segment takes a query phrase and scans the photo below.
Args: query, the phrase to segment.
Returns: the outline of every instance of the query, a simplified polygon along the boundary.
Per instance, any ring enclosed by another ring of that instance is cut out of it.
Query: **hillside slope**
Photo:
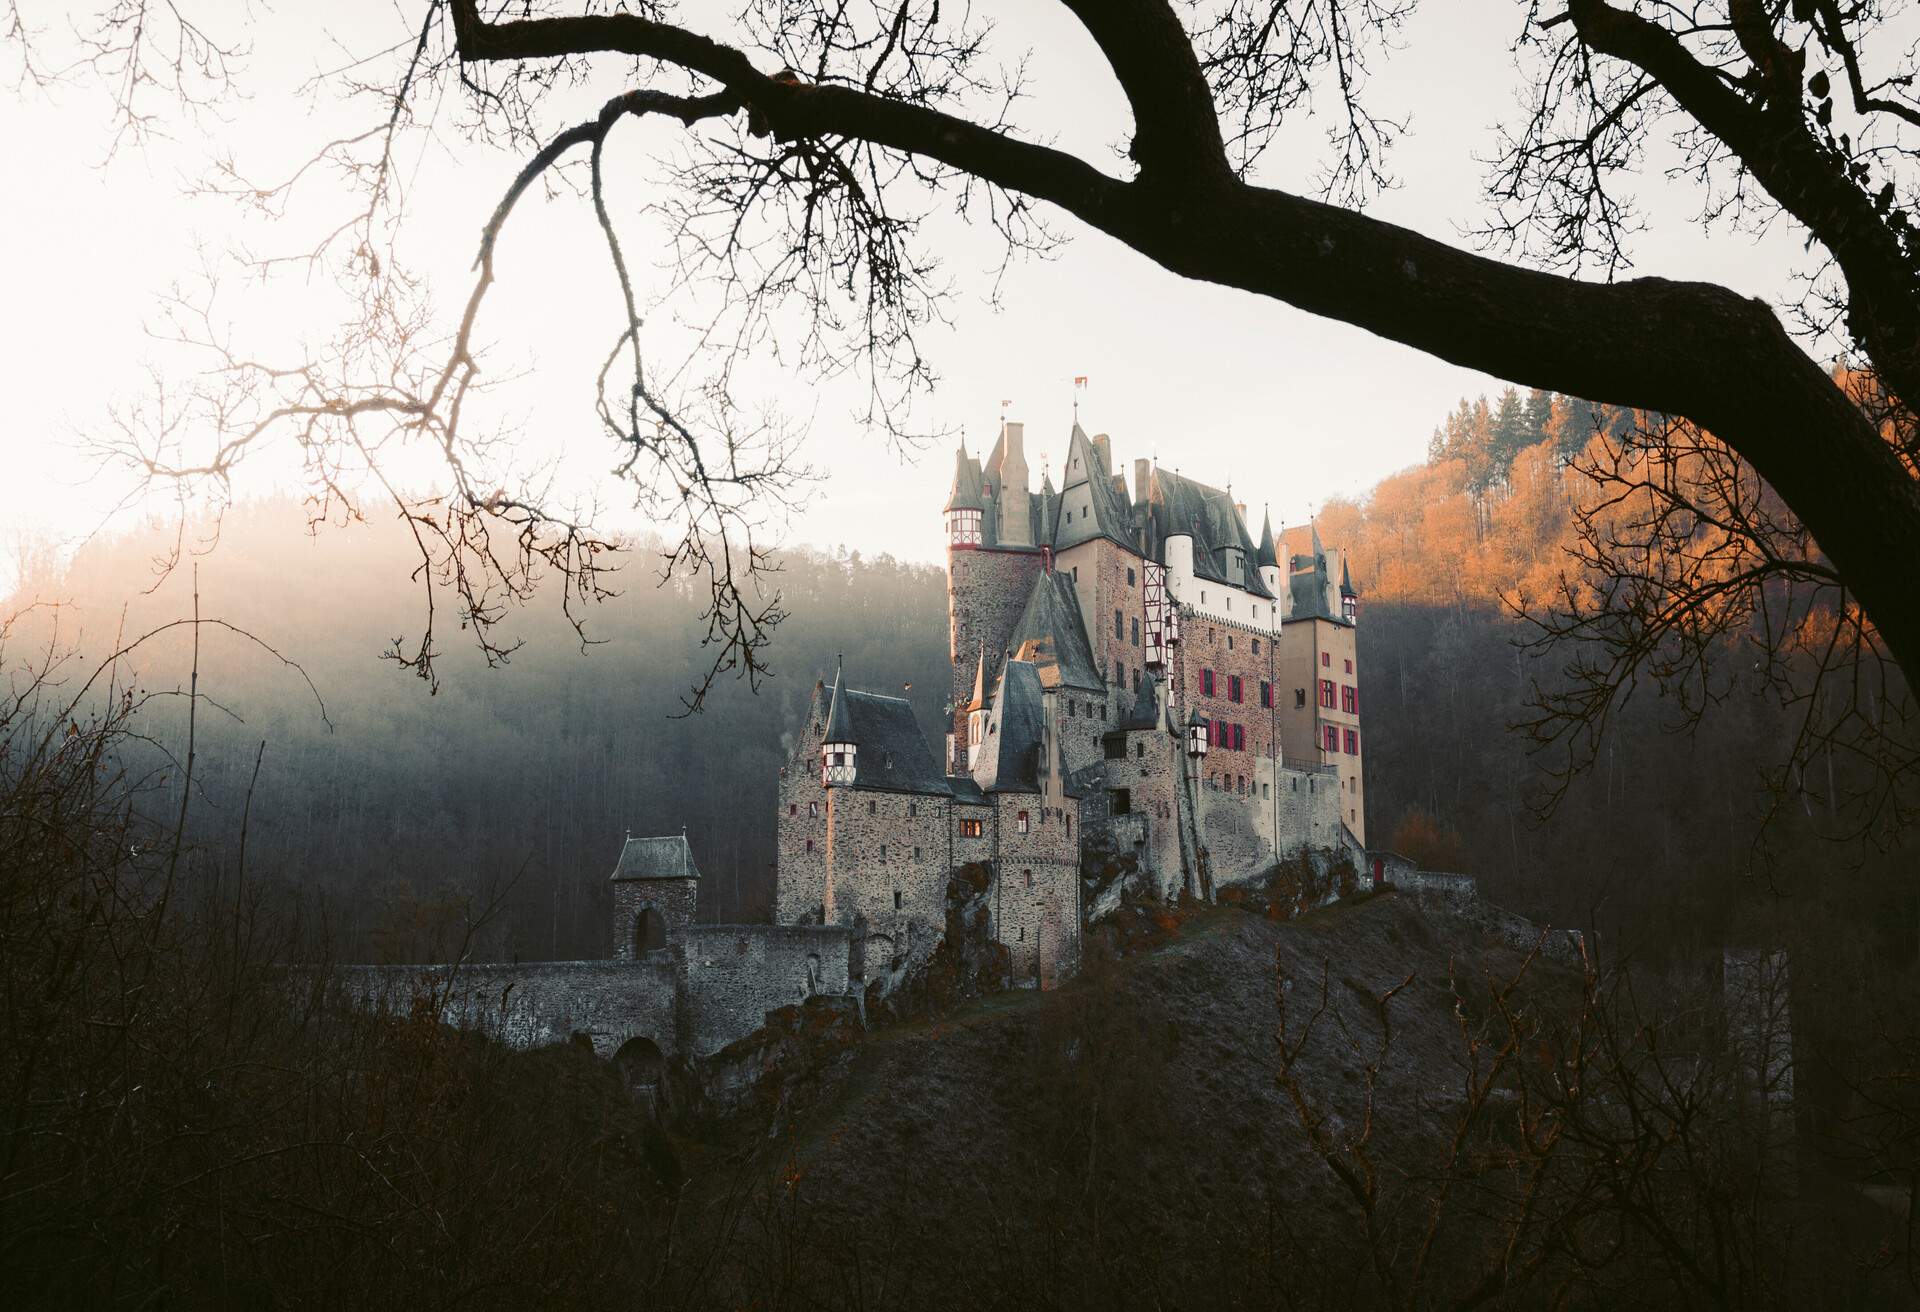
[[[1165,944],[1135,956],[1092,960],[1083,978],[1056,993],[1001,995],[954,1017],[882,1029],[829,1062],[766,1155],[773,1186],[748,1220],[802,1286],[840,1285],[854,1301],[899,1299],[910,1305],[976,1306],[1008,1299],[1133,1307],[1258,1302],[1353,1285],[1365,1261],[1356,1212],[1309,1143],[1293,1105],[1276,1080],[1276,962],[1292,981],[1287,1004],[1297,1027],[1319,1003],[1324,964],[1326,1009],[1298,1069],[1336,1134],[1358,1134],[1365,1111],[1364,1070],[1380,1039],[1378,996],[1411,977],[1391,1006],[1393,1041],[1379,1081],[1374,1144],[1397,1173],[1419,1172],[1450,1131],[1463,1057],[1452,979],[1456,970],[1470,1008],[1483,971],[1510,977],[1522,955],[1397,896],[1382,896],[1282,922],[1225,907],[1200,911]],[[1529,978],[1536,994],[1572,987],[1567,972],[1536,962]],[[745,1302],[768,1296],[761,1270],[736,1291]],[[741,1201],[732,1188],[708,1205],[722,1212]]]

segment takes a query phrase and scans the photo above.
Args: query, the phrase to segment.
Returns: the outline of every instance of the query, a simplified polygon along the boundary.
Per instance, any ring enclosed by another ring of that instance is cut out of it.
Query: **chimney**
[[[1151,471],[1150,460],[1138,457],[1134,463],[1134,486],[1133,498],[1136,504],[1146,502],[1150,485]]]
[[[1005,452],[1008,459],[1012,459],[1016,453],[1023,452],[1023,422],[1005,421],[1004,426]]]
[[[1250,528],[1247,517],[1248,508],[1246,503],[1240,502],[1235,502],[1235,509],[1242,526]]]
[[[1112,467],[1111,448],[1109,434],[1102,433],[1095,436],[1092,440],[1092,444],[1098,451],[1101,462],[1111,471]]]

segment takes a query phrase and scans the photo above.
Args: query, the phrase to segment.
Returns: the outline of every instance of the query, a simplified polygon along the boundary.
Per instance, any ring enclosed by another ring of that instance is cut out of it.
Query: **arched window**
[[[634,932],[634,947],[636,955],[666,947],[666,927],[664,918],[658,909],[650,905],[643,908],[636,918]]]

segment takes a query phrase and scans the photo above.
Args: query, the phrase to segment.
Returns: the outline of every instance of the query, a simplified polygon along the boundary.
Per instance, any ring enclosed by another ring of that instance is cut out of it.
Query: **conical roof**
[[[1342,560],[1342,575],[1340,587],[1341,595],[1345,597],[1352,597],[1357,595],[1352,585],[1347,561],[1343,553]]]
[[[986,682],[984,658],[984,643],[980,649],[971,699],[964,708],[970,712],[981,709],[986,705]]]
[[[949,512],[963,509],[984,510],[985,506],[981,473],[979,464],[968,456],[963,445],[956,453],[956,470],[950,496],[945,508]]]
[[[832,699],[823,741],[827,743],[846,743],[855,741],[850,710],[850,701],[843,688],[843,670],[837,667]]]
[[[1275,541],[1270,518],[1270,513],[1263,511],[1263,528],[1261,538],[1257,548],[1256,560],[1259,567],[1276,567],[1278,563]]]

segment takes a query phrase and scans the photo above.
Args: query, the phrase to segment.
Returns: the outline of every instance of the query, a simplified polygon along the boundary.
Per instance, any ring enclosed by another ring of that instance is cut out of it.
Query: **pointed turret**
[[[1278,563],[1274,536],[1271,525],[1270,513],[1263,510],[1263,528],[1257,551],[1257,565],[1262,568],[1276,567]]]
[[[822,785],[828,787],[853,785],[857,778],[856,746],[849,699],[843,686],[843,670],[837,666],[832,698],[821,749]]]
[[[982,528],[986,505],[979,463],[968,456],[963,444],[957,452],[955,476],[949,498],[944,510],[951,547],[978,547],[982,541]]]
[[[970,712],[982,709],[986,704],[986,678],[984,658],[984,642],[980,646],[972,695],[965,709]]]
[[[1352,585],[1348,565],[1343,552],[1342,558],[1340,592],[1342,617],[1350,624],[1355,623],[1357,619],[1357,594]]]

